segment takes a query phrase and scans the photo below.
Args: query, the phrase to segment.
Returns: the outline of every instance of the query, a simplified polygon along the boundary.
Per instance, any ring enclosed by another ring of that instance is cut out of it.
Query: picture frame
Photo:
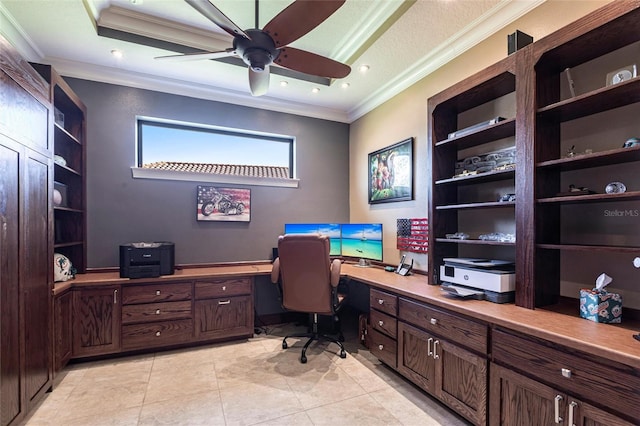
[[[246,188],[223,188],[212,186],[197,185],[197,189],[196,216],[198,221],[244,222],[250,222],[251,218],[251,190]]]
[[[414,138],[410,137],[387,147],[368,154],[368,200],[369,204],[404,201],[408,201],[413,199],[413,142]]]

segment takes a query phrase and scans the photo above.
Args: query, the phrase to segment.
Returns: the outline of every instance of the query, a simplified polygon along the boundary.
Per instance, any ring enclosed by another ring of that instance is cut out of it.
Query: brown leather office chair
[[[280,285],[283,307],[288,310],[309,313],[313,318],[309,333],[288,335],[283,339],[282,346],[285,350],[288,346],[286,340],[290,337],[310,337],[302,349],[300,361],[306,363],[306,350],[313,341],[326,340],[336,343],[340,349],[340,358],[347,358],[342,342],[344,339],[339,328],[339,320],[337,313],[346,297],[338,292],[341,264],[340,260],[331,260],[329,256],[330,248],[330,242],[328,236],[316,235],[289,234],[279,237],[278,246],[278,257],[274,262],[271,277],[272,282]],[[318,333],[318,315],[327,315],[332,317],[338,330],[338,338]]]

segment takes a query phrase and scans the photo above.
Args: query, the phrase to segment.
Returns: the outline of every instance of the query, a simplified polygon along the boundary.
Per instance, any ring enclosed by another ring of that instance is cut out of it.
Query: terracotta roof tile
[[[203,163],[171,162],[156,162],[143,165],[143,168],[184,172],[205,173],[224,175],[286,179],[290,179],[288,167],[264,166],[240,165],[215,164]]]

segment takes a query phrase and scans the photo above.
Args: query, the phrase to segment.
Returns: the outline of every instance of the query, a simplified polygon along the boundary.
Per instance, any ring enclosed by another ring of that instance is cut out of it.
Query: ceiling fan
[[[255,1],[255,14],[256,28],[252,29],[242,30],[208,0],[184,0],[204,16],[233,37],[233,46],[222,51],[163,56],[155,59],[197,60],[202,59],[214,59],[232,56],[238,56],[248,65],[250,90],[253,96],[262,96],[268,91],[270,74],[269,67],[274,64],[307,74],[330,78],[344,78],[352,71],[348,65],[311,52],[287,46],[314,29],[343,5],[346,0],[296,0],[283,10],[262,28],[258,30],[258,0]]]

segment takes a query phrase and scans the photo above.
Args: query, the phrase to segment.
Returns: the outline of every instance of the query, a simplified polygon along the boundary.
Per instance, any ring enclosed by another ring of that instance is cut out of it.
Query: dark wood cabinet
[[[72,263],[80,274],[86,271],[86,196],[85,192],[86,166],[86,107],[64,80],[50,65],[33,64],[36,70],[50,83],[51,89],[50,95],[54,105],[53,124],[54,178],[54,191],[59,191],[62,200],[53,199],[54,219],[54,232],[53,236],[55,252],[65,255]]]
[[[380,360],[393,368],[397,368],[397,338],[398,328],[397,323],[398,301],[397,295],[371,288],[369,304],[371,309],[369,316],[370,329],[368,330],[369,338],[369,349]]]
[[[619,417],[581,401],[565,393],[498,365],[491,364],[490,426],[517,426],[525,424],[546,425],[563,424],[581,426],[629,426],[633,424]]]
[[[73,292],[67,291],[54,297],[53,308],[54,338],[54,373],[60,371],[68,362],[72,358],[73,343],[72,339],[73,321]]]
[[[0,118],[0,226],[0,330],[2,338],[0,342],[0,426],[19,423],[51,386],[52,363],[50,315],[51,311],[51,211],[49,201],[52,186],[49,130],[51,105],[48,85],[5,39],[0,36],[0,97],[2,101],[2,112]]]
[[[194,323],[195,338],[199,340],[220,339],[224,338],[249,336],[253,335],[254,321],[253,296],[253,283],[252,278],[227,278],[207,280],[200,280],[195,282]]]
[[[121,314],[121,304],[119,299],[121,293],[120,286],[106,286],[108,287],[73,289],[73,357],[83,357],[116,353],[120,350]]]

